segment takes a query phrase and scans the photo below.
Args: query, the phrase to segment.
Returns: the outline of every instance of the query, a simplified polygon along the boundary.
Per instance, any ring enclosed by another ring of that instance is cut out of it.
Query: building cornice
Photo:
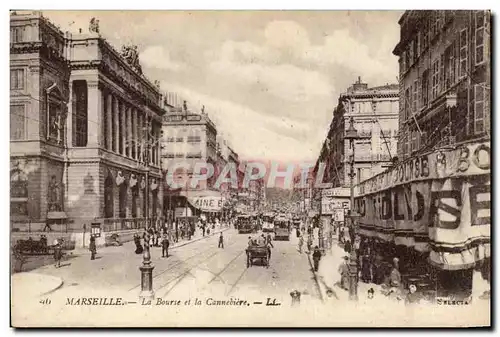
[[[164,111],[159,104],[157,104],[150,99],[142,92],[132,85],[121,76],[113,69],[107,64],[101,60],[91,60],[87,61],[71,61],[71,70],[97,70],[102,73],[115,83],[116,83],[127,93],[132,93],[139,103],[151,109],[156,115],[161,116],[164,114]]]

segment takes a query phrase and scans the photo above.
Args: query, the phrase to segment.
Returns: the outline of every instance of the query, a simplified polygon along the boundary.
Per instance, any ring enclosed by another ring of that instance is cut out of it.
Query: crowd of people
[[[371,284],[380,286],[381,294],[400,300],[404,300],[408,303],[418,302],[420,298],[416,292],[417,288],[415,284],[408,284],[405,290],[400,269],[400,259],[394,256],[394,252],[387,251],[387,247],[381,247],[375,238],[363,238],[355,233],[352,227],[340,226],[338,232],[338,244],[343,247],[346,254],[338,269],[340,280],[339,284],[342,289],[348,290],[349,284],[349,264],[353,258],[356,262],[357,280],[367,284]],[[392,261],[388,262],[388,255],[393,255]],[[373,288],[370,288],[372,298],[374,293]]]
[[[352,226],[341,225],[343,226],[332,226],[333,230],[331,234],[336,234],[338,238],[337,243],[346,253],[337,269],[339,276],[339,282],[336,284],[342,289],[348,291],[349,287],[349,264],[352,263],[351,259],[354,258],[356,262],[357,273],[356,277],[358,281],[371,285],[369,297],[374,295],[374,291],[373,287],[379,286],[381,294],[393,298],[411,303],[418,302],[421,298],[417,292],[417,287],[414,283],[404,285],[400,268],[400,260],[394,251],[387,251],[387,247],[382,247],[375,238],[364,238],[356,234]],[[312,255],[313,267],[316,273],[323,255],[322,250],[314,243],[319,242],[318,227],[313,221],[310,223],[302,222],[296,230],[296,235],[298,239],[298,249],[299,253],[305,252]]]
[[[135,250],[135,254],[142,254],[146,248],[153,247],[162,247],[162,257],[169,257],[168,249],[172,244],[177,243],[181,240],[190,240],[196,236],[203,236],[213,235],[217,229],[221,228],[222,224],[218,218],[213,218],[207,219],[203,217],[194,218],[179,219],[172,223],[165,222],[163,226],[162,226],[157,223],[156,226],[152,226],[145,230],[142,236],[137,232],[134,236]],[[223,248],[223,237],[221,233],[219,240],[219,248]]]

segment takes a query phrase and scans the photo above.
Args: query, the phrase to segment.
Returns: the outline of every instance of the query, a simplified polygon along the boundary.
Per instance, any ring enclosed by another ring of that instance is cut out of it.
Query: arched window
[[[104,201],[105,213],[105,218],[113,218],[114,216],[114,207],[113,188],[114,182],[112,176],[110,175],[109,174],[105,181]]]

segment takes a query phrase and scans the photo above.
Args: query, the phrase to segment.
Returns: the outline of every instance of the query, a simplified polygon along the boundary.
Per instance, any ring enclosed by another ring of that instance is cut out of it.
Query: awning
[[[403,245],[421,252],[429,252],[429,262],[439,268],[446,270],[457,270],[471,268],[483,260],[491,257],[491,145],[489,140],[464,143],[457,147],[436,149],[429,153],[413,157],[391,169],[364,181],[359,186],[359,193],[355,201],[355,207],[360,216],[358,225],[361,234],[393,242],[397,245]],[[470,155],[464,157],[465,152]]]
[[[224,196],[220,192],[211,190],[204,190],[202,191],[182,191],[180,195],[187,197],[189,203],[194,207],[204,212],[220,212],[224,205],[226,200]]]

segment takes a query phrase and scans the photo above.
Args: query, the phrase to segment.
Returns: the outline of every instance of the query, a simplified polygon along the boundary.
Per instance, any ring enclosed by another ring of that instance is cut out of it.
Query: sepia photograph
[[[491,111],[492,13],[489,9],[457,10],[9,10],[10,31],[10,218],[10,325],[14,328],[100,327],[211,328],[276,328],[491,327]]]

